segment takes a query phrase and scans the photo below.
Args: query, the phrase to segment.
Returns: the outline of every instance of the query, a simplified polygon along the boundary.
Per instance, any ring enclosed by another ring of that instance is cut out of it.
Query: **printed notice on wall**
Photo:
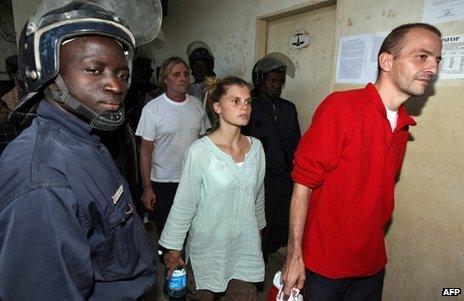
[[[336,83],[361,83],[374,82],[377,77],[377,57],[381,44],[388,33],[386,32],[379,33],[341,37],[339,42],[338,57],[337,61],[336,78]]]
[[[442,60],[440,66],[439,79],[464,79],[464,35],[455,35],[449,36],[442,37],[443,48],[442,49]]]
[[[464,0],[425,0],[424,6],[423,23],[433,23],[446,22],[460,20],[464,20]]]

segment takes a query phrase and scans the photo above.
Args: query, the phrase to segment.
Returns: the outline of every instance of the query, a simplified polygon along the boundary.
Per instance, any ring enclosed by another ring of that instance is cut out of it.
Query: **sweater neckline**
[[[382,115],[387,121],[387,115],[386,108],[380,96],[376,87],[372,83],[368,83],[365,88],[370,98],[379,111]],[[397,124],[396,129],[400,129],[406,126],[412,126],[417,125],[415,121],[407,112],[403,104],[399,107],[398,111]]]

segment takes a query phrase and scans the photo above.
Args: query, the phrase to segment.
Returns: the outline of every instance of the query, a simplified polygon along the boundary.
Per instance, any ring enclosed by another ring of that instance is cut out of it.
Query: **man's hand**
[[[287,255],[285,263],[282,269],[282,280],[284,285],[283,290],[284,296],[284,300],[288,300],[289,297],[293,288],[297,288],[301,290],[304,286],[306,277],[304,263],[301,254],[297,255],[291,250]]]
[[[152,188],[150,187],[148,188],[144,188],[143,191],[141,198],[141,202],[144,204],[145,208],[149,210],[153,210],[155,202],[156,202],[156,196],[154,193]]]
[[[304,286],[306,276],[305,272],[305,268],[302,256],[302,249],[301,249],[305,223],[309,205],[310,188],[298,183],[295,183],[292,195],[290,209],[289,238],[287,246],[287,257],[282,272],[282,279],[284,286],[283,290],[284,296],[284,300],[288,300],[289,297],[293,288],[297,288],[301,290]]]
[[[164,255],[164,260],[166,264],[168,270],[166,278],[169,278],[172,274],[173,270],[181,266],[185,266],[185,262],[183,260],[181,255],[181,251],[173,250],[171,250]]]

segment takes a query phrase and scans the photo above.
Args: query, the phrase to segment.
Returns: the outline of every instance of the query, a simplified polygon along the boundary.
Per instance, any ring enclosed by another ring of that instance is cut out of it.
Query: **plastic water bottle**
[[[171,300],[182,299],[185,297],[186,293],[187,277],[187,273],[185,268],[178,268],[173,271],[173,272],[171,276],[166,281],[166,293],[170,298]]]

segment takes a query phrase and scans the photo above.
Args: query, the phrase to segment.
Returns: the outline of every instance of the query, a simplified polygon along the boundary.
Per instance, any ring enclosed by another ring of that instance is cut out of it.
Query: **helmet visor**
[[[193,42],[192,42],[187,46],[186,53],[188,57],[196,50],[202,48],[206,49],[209,53],[211,56],[212,54],[211,48],[204,42],[202,41],[195,41]]]
[[[292,78],[294,78],[295,74],[295,66],[291,60],[291,59],[281,53],[275,52],[267,55],[258,62],[256,66],[256,70],[265,73],[275,70],[280,69],[285,69],[286,74]]]
[[[161,0],[139,0],[135,1],[117,0],[80,0],[80,2],[89,2],[98,5],[104,9],[112,12],[125,22],[135,37],[136,42],[136,46],[141,46],[151,41],[157,36],[161,26],[162,16]],[[31,18],[30,18],[28,26],[28,33],[34,32],[37,30],[40,20],[46,13],[64,6],[72,2],[72,0],[43,0],[39,5]]]

